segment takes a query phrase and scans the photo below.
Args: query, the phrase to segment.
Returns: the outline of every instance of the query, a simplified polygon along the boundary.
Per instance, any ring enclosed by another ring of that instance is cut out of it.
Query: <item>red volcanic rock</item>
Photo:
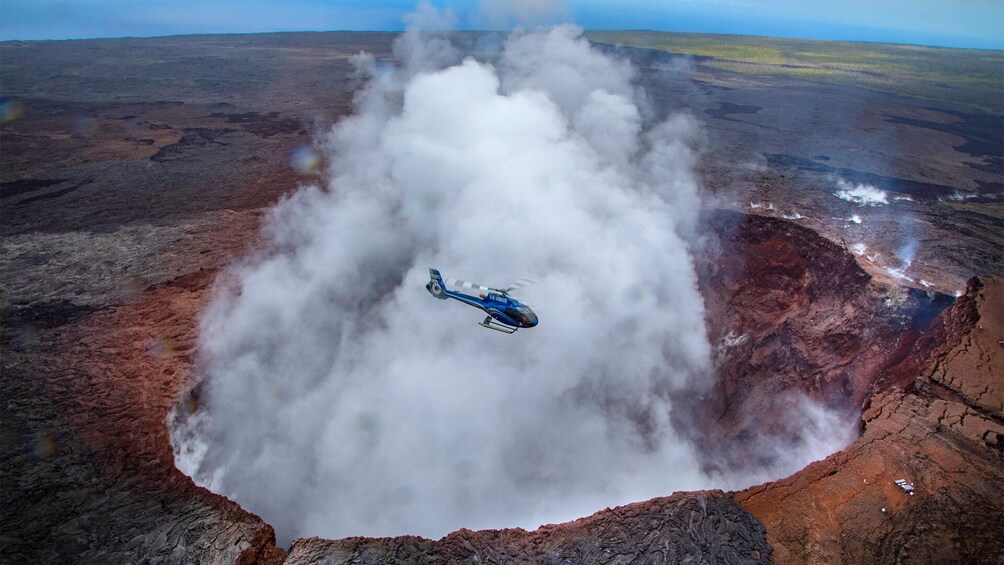
[[[765,451],[763,442],[799,437],[801,422],[790,417],[802,393],[839,414],[853,415],[873,392],[878,375],[908,352],[932,317],[952,301],[950,297],[876,283],[844,248],[811,230],[782,219],[717,210],[707,216],[712,235],[699,254],[698,270],[707,311],[709,339],[715,348],[716,383],[708,398],[680,398],[681,410],[674,414],[680,427],[692,426],[697,441],[705,447],[707,466],[733,468],[748,466],[749,459]]]
[[[919,340],[907,358],[879,378],[891,387],[872,396],[861,417],[865,432],[852,446],[785,479],[738,492],[734,497],[764,523],[778,562],[999,562],[1004,531],[1004,500],[999,493],[1004,480],[1004,459],[1001,447],[1004,436],[1004,396],[1001,385],[1004,356],[1000,342],[1004,325],[1004,285],[998,280],[972,279],[966,294],[934,322],[925,339]],[[899,478],[915,485],[915,494],[910,496],[893,482]],[[904,384],[909,373],[914,380]]]

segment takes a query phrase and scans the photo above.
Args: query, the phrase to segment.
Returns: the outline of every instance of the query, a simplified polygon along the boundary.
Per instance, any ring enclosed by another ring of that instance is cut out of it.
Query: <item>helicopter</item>
[[[476,297],[456,290],[451,290],[447,288],[438,269],[430,268],[430,279],[425,288],[437,299],[444,300],[451,298],[485,311],[489,315],[478,325],[511,335],[520,328],[532,328],[538,324],[538,316],[529,308],[508,294],[520,286],[515,285],[504,289],[496,289],[457,280],[451,280],[458,288],[470,289],[480,292]]]

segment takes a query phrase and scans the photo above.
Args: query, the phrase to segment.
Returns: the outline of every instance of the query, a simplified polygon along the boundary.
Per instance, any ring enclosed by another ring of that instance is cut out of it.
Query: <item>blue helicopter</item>
[[[441,300],[451,298],[485,311],[488,315],[479,325],[486,328],[510,334],[521,328],[532,328],[538,324],[538,317],[530,308],[511,297],[508,293],[520,287],[516,285],[503,289],[495,289],[457,280],[450,280],[458,287],[478,291],[477,297],[454,290],[449,290],[438,270],[430,268],[430,280],[426,287],[430,294]]]

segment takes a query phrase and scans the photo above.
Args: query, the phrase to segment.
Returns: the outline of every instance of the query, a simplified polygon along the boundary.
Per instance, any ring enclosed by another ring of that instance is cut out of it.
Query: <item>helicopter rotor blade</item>
[[[451,286],[463,288],[465,289],[478,291],[484,293],[490,292],[496,290],[491,288],[466,281],[465,281],[449,277],[446,279],[446,283]]]
[[[526,276],[520,278],[511,286],[504,288],[499,288],[489,287],[451,277],[445,277],[444,281],[450,286],[466,289],[482,293],[494,292],[506,295],[511,292],[540,282],[537,278]]]
[[[502,291],[508,293],[540,282],[539,280],[533,277],[528,276],[524,276],[519,279],[514,283]]]

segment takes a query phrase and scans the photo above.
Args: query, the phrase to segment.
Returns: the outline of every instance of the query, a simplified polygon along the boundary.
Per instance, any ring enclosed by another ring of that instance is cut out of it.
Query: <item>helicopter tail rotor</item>
[[[438,270],[431,268],[429,269],[430,275],[430,280],[426,287],[431,294],[438,299],[442,300],[446,300],[448,297],[445,292],[445,288],[443,279]]]

